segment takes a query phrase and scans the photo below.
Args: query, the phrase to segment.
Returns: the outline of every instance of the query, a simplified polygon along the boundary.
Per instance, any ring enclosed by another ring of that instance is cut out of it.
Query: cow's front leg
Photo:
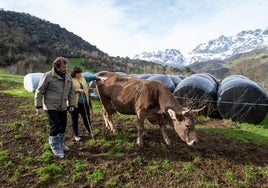
[[[166,125],[162,124],[161,126],[160,124],[161,131],[164,141],[167,145],[170,145],[170,140],[167,134],[167,129]]]
[[[142,136],[143,138],[144,124],[144,120],[142,120],[138,119],[137,122],[137,126],[136,124],[138,134],[137,137],[137,145],[139,146],[143,146],[143,141]]]

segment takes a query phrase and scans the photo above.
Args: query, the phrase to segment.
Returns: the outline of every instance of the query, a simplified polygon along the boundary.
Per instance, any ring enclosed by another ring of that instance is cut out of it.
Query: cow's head
[[[176,132],[182,140],[188,144],[188,145],[192,145],[197,142],[197,135],[195,129],[194,120],[192,114],[193,112],[197,112],[203,109],[195,110],[184,109],[181,113],[177,114],[174,110],[168,108],[168,113],[173,122],[174,128]]]

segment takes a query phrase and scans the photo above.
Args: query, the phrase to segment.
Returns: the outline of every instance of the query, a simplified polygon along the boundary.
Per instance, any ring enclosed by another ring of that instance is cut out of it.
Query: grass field
[[[48,143],[48,124],[45,114],[37,115],[33,105],[34,93],[26,92],[23,87],[23,77],[0,73],[0,98],[1,102],[0,113],[0,133],[1,137],[0,144],[0,181],[1,187],[268,187],[268,116],[258,125],[234,122],[230,120],[219,120],[201,116],[195,117],[199,143],[193,147],[189,147],[178,138],[171,127],[167,130],[173,145],[169,146],[164,144],[159,127],[153,126],[146,122],[146,130],[144,136],[145,145],[141,149],[135,144],[137,133],[135,126],[135,116],[129,116],[117,114],[113,120],[118,127],[118,133],[113,134],[105,127],[101,112],[101,103],[97,100],[93,100],[92,128],[97,135],[93,138],[85,132],[82,121],[79,125],[79,131],[82,137],[82,142],[74,142],[69,123],[66,132],[66,143],[71,149],[63,159],[55,158],[50,151]]]

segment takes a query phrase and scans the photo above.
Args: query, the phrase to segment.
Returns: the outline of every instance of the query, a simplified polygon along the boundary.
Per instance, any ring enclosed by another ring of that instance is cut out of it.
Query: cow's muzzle
[[[187,143],[186,141],[187,145],[192,146],[196,144],[197,142],[197,140],[192,140],[188,142]]]

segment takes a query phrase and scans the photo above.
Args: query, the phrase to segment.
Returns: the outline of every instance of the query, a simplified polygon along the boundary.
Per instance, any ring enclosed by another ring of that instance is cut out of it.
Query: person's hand
[[[84,93],[84,90],[82,89],[76,89],[76,92],[79,92],[80,94]]]
[[[42,108],[38,108],[37,110],[36,108],[36,113],[39,114],[43,112],[43,109]]]
[[[74,111],[74,107],[69,107],[69,111],[71,112]]]

